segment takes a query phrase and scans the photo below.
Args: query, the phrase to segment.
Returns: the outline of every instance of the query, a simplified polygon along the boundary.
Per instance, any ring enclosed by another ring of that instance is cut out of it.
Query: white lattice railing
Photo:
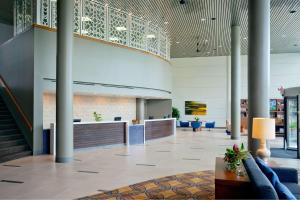
[[[74,32],[83,35],[103,40],[146,51],[159,56],[170,61],[170,41],[165,31],[152,23],[146,21],[141,18],[106,5],[94,0],[75,0],[74,19]],[[39,24],[52,28],[56,28],[57,17],[56,0],[40,0],[40,17]]]

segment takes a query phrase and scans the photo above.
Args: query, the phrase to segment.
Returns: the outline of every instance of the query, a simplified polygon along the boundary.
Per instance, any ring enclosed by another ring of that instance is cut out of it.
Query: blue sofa
[[[249,158],[243,161],[244,165],[244,166],[251,181],[255,197],[253,198],[258,199],[279,199],[278,195],[275,189],[269,180],[261,170],[251,155],[250,154]],[[272,168],[275,172],[279,178],[280,182],[284,184],[297,199],[300,199],[300,187],[298,184],[298,173],[296,169],[290,168]]]
[[[189,122],[180,121],[180,127],[189,127]]]

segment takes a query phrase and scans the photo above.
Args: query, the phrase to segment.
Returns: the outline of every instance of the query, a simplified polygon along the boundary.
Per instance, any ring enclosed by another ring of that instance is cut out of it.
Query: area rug
[[[215,190],[214,185],[214,171],[198,171],[200,172],[195,172],[176,175],[155,179],[135,184],[117,189],[110,191],[105,192],[94,195],[81,198],[81,200],[92,199],[108,199],[112,200],[131,199],[203,199],[207,200],[214,199]]]

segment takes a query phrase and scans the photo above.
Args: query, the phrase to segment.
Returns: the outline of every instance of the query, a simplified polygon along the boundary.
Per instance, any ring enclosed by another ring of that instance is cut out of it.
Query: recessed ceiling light
[[[214,17],[212,17],[211,20],[216,20],[216,18]]]
[[[110,37],[109,40],[114,42],[119,41],[119,38],[117,37]]]
[[[85,16],[83,17],[82,18],[82,22],[85,22],[92,21],[90,17]]]
[[[164,24],[168,24],[167,20],[165,23],[164,21]]]
[[[86,30],[81,30],[81,34],[88,34],[88,31]]]
[[[151,39],[155,38],[156,36],[153,34],[148,34],[146,37],[146,38]]]
[[[290,12],[291,14],[296,13],[296,10],[291,10]]]
[[[122,26],[118,27],[116,27],[116,30],[119,31],[126,31],[128,29],[126,27]]]
[[[206,19],[205,18],[201,18],[201,21],[206,21]]]
[[[177,41],[175,42],[178,44],[181,42]]]
[[[209,41],[206,39],[205,42],[206,43]]]
[[[247,40],[247,37],[242,38],[245,40]]]

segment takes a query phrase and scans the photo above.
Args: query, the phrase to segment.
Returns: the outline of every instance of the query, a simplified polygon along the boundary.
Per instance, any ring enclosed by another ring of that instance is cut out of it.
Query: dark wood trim
[[[104,123],[82,124],[74,124],[74,149],[83,148],[93,147],[106,145],[121,144],[125,144],[126,142],[126,122],[121,122],[117,123]]]
[[[169,119],[171,120],[167,120],[155,121],[157,120],[151,121],[145,121],[145,140],[155,139],[165,137],[170,136],[174,134],[174,123],[175,123],[173,119]]]

